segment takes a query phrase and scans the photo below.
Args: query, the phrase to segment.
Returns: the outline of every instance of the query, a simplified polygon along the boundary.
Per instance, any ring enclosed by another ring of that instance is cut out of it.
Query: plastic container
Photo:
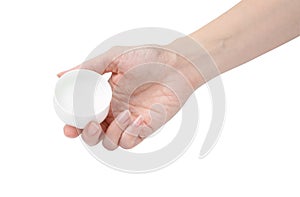
[[[59,117],[65,124],[73,126],[82,129],[91,121],[95,121],[101,123],[106,117],[108,113],[111,99],[112,99],[112,92],[111,87],[106,79],[101,75],[93,71],[88,70],[84,69],[76,69],[78,70],[73,70],[66,73],[57,81],[55,89],[54,98],[54,107],[56,112]]]

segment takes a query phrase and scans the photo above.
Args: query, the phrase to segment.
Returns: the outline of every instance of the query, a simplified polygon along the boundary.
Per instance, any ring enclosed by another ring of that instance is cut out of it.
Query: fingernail
[[[134,127],[138,127],[142,124],[143,120],[142,114],[141,116],[140,114],[132,124]]]
[[[126,110],[122,112],[117,116],[117,119],[116,119],[119,124],[125,124],[130,118],[130,114],[129,110]]]
[[[132,124],[128,127],[126,129],[124,132],[130,135],[134,136],[138,136],[140,132],[141,128],[140,126],[142,125],[143,121],[143,117],[140,115],[139,115]]]
[[[87,134],[90,136],[92,136],[96,134],[99,130],[99,125],[97,123],[93,122],[91,122],[88,127],[87,130]]]

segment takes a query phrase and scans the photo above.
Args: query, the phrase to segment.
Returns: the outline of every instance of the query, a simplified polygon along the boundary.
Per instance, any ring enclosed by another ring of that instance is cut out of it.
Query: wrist
[[[175,54],[176,58],[176,61],[173,66],[174,66],[174,68],[182,74],[191,85],[195,91],[198,87],[199,87],[205,83],[205,79],[203,77],[201,73],[193,63],[193,60],[190,59],[193,57],[185,57],[177,53]]]
[[[175,40],[171,43],[164,47],[168,50],[164,50],[167,51],[165,55],[172,61],[174,68],[183,74],[193,87],[195,89],[196,89],[211,79],[220,74],[218,69],[213,60],[207,51],[197,42],[193,38],[186,36],[188,37],[183,37]]]

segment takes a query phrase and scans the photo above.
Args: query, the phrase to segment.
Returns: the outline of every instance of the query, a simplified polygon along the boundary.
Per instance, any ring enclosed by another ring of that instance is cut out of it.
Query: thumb
[[[117,65],[113,62],[114,59],[122,54],[126,49],[125,47],[113,47],[113,48],[103,54],[97,56],[84,62],[79,65],[67,70],[61,72],[56,75],[59,77],[60,77],[64,74],[72,70],[79,69],[86,69],[94,71],[100,74],[103,74],[107,72],[113,72],[113,71]]]

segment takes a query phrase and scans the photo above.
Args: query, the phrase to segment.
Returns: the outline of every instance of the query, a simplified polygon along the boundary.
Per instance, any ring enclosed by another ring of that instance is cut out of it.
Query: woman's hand
[[[64,126],[64,132],[67,137],[76,137],[82,134],[82,138],[88,145],[94,145],[98,143],[102,140],[103,146],[109,150],[113,150],[120,146],[126,149],[132,148],[138,144],[145,138],[150,135],[158,129],[174,116],[180,109],[188,98],[199,84],[200,78],[193,73],[193,69],[190,69],[191,65],[185,60],[176,54],[159,46],[152,46],[128,47],[115,47],[105,53],[83,63],[72,69],[87,69],[95,71],[101,74],[111,72],[112,74],[109,80],[113,93],[110,109],[108,116],[100,125],[94,122],[90,122],[83,130],[80,130],[68,125]],[[58,74],[59,77],[67,71]]]

